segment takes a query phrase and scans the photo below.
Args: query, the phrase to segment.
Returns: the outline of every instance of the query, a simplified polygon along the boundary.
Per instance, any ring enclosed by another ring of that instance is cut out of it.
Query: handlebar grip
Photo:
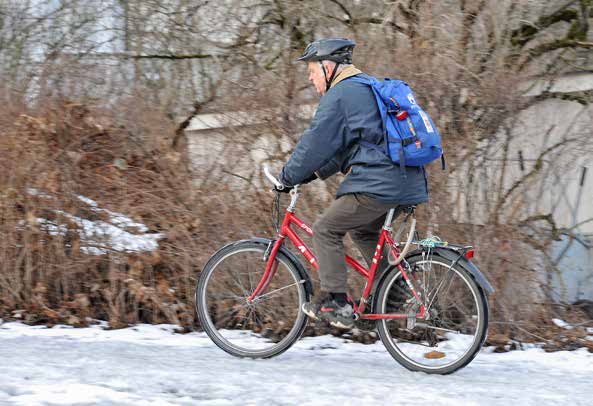
[[[267,165],[264,165],[263,167],[265,176],[275,185],[278,190],[280,190],[284,189],[284,185],[277,180],[271,173]]]

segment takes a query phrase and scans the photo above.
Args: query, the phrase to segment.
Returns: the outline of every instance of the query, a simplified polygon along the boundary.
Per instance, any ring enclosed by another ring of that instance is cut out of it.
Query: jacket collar
[[[330,89],[332,88],[341,81],[348,78],[356,75],[361,73],[363,72],[353,66],[350,66],[345,69],[338,74],[334,79],[331,84]]]

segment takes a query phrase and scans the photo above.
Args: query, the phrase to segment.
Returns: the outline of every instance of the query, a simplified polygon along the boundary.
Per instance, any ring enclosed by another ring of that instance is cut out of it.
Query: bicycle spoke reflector
[[[431,351],[424,354],[424,358],[431,359],[441,359],[445,357],[446,355],[445,353],[438,351]]]

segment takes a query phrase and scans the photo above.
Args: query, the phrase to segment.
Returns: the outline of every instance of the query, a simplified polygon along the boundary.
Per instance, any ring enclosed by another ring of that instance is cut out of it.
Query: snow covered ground
[[[78,329],[59,326],[52,328],[26,326],[20,323],[4,323],[0,322],[0,404],[5,405],[270,405],[511,405],[593,405],[593,354],[585,351],[546,353],[538,349],[497,354],[485,350],[467,367],[450,376],[433,376],[409,372],[394,361],[379,343],[372,345],[352,343],[329,336],[303,339],[281,356],[268,360],[249,360],[233,358],[217,348],[204,333],[176,334],[172,325],[149,326],[143,325],[121,330],[105,330],[100,326]]]

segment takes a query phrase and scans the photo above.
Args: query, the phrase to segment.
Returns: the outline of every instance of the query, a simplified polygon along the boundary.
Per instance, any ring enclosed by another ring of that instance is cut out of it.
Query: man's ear
[[[329,76],[331,74],[333,67],[331,62],[329,61],[322,61],[322,63],[325,68],[326,75],[328,75]],[[326,78],[327,80],[327,77]]]

